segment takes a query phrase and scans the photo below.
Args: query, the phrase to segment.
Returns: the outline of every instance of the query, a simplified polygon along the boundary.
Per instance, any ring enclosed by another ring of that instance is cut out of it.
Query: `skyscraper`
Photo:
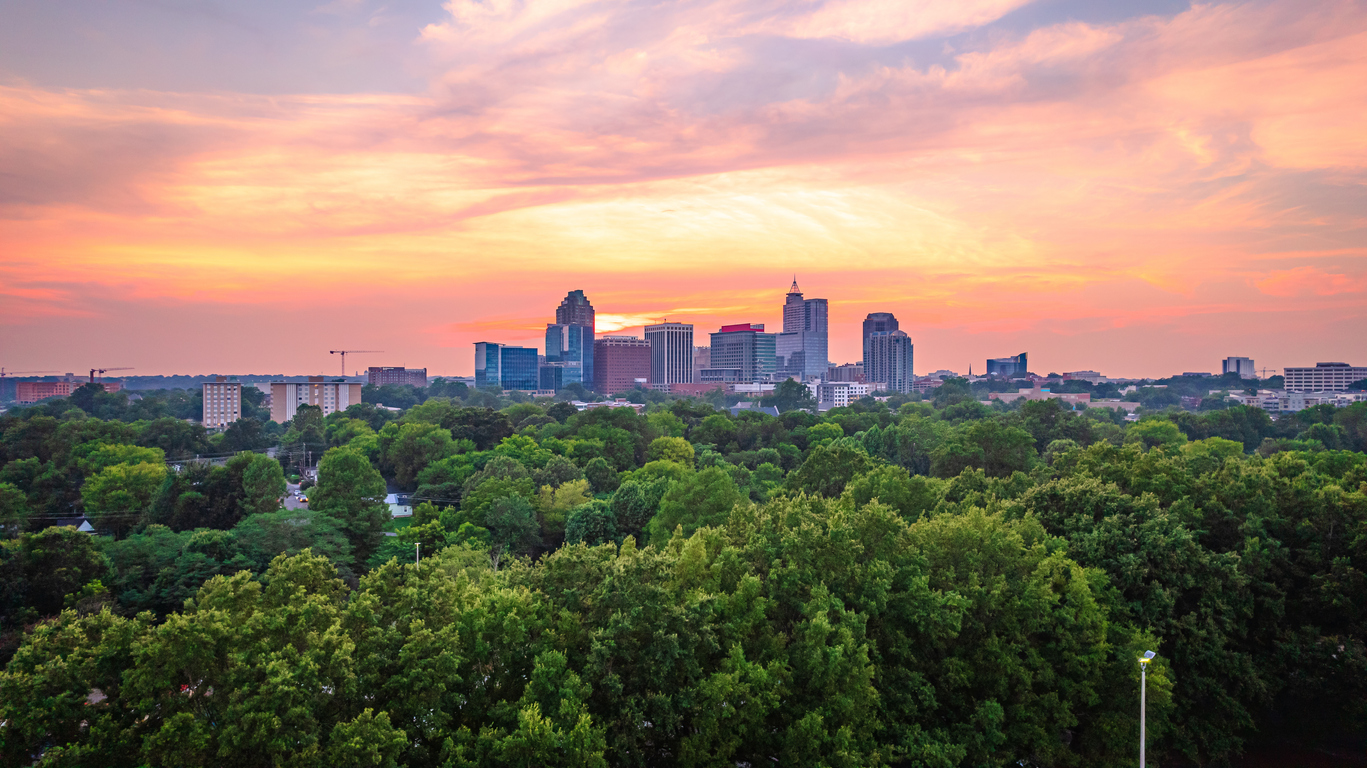
[[[867,315],[863,322],[862,333],[864,355],[867,355],[868,338],[874,333],[884,333],[899,330],[899,323],[893,314],[889,312],[875,312]]]
[[[564,382],[579,381],[592,388],[594,379],[594,337],[592,328],[584,324],[547,324],[545,339],[545,351],[546,363],[577,367],[579,372],[568,377]]]
[[[644,327],[644,334],[651,347],[650,383],[652,388],[668,391],[671,383],[693,383],[693,324],[664,322]]]
[[[888,332],[874,332],[867,338],[864,365],[866,382],[886,383],[889,392],[910,392],[913,380],[913,345],[909,336],[899,330]]]
[[[769,381],[776,371],[776,341],[778,335],[764,333],[764,324],[736,324],[722,327],[719,331],[711,334],[710,367],[701,371],[702,381],[710,383],[749,383]]]
[[[582,290],[571,290],[556,310],[556,324],[585,326],[589,328],[591,333],[596,332],[595,317],[595,311]]]
[[[795,278],[786,297],[783,312],[783,331],[775,338],[776,369],[778,373],[798,378],[817,377],[824,375],[829,367],[828,356],[828,304],[826,299],[804,299]]]

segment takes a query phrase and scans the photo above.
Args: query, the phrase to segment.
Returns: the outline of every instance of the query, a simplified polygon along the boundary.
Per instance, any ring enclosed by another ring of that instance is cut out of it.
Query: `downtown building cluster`
[[[547,324],[544,349],[484,341],[475,344],[475,385],[550,395],[574,383],[606,396],[644,388],[681,395],[697,395],[720,388],[726,392],[753,395],[771,392],[778,383],[791,379],[805,384],[821,402],[847,402],[875,391],[910,392],[913,387],[913,349],[910,337],[899,329],[891,313],[875,312],[864,322],[863,361],[834,367],[829,362],[829,308],[825,298],[805,298],[795,278],[782,304],[782,331],[770,332],[763,323],[729,323],[708,334],[708,343],[700,346],[695,324],[667,319],[644,327],[642,337],[596,334],[594,308],[582,290],[571,291],[556,309],[555,322]]]

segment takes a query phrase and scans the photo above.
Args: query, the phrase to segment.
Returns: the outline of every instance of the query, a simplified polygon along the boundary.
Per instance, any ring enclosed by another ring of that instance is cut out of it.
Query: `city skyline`
[[[468,345],[487,337],[533,346],[545,324],[544,308],[572,285],[595,297],[601,332],[639,333],[645,322],[682,316],[702,330],[744,320],[782,327],[775,300],[792,273],[830,304],[830,361],[860,359],[858,323],[870,311],[892,311],[915,339],[923,369],[954,368],[1028,348],[1041,371],[1090,368],[1125,377],[1214,368],[1227,355],[1246,355],[1271,368],[1367,358],[1367,186],[1361,127],[1367,119],[1367,10],[1360,0],[1112,3],[991,0],[887,7],[872,0],[834,0],[778,6],[758,1],[677,3],[663,10],[636,1],[486,4],[355,0],[316,7],[245,1],[223,14],[196,5],[22,3],[0,33],[0,337],[5,368],[75,371],[106,365],[157,374],[217,370],[330,371],[327,349],[387,349],[351,365],[421,365],[438,374],[469,375]],[[341,325],[315,322],[321,316],[366,320]]]
[[[611,311],[597,313],[597,339],[609,336],[633,336],[644,338],[645,325],[663,322],[690,323],[706,336],[710,327],[720,327],[738,322],[737,317],[763,317],[769,328],[782,328],[784,307],[781,301],[791,289],[776,289],[771,300],[757,302],[754,309],[737,309],[733,312],[706,308],[698,314],[692,314],[688,308],[651,316],[639,313],[624,314]],[[992,339],[1013,339],[1032,348],[1048,348],[1031,340],[1049,337],[1019,332],[988,335],[976,343],[984,352],[970,359],[961,350],[917,351],[917,375],[922,376],[931,371],[945,369],[966,372],[971,365],[984,366],[984,360],[1003,351],[1009,344]],[[474,323],[479,328],[469,333],[472,345],[482,341],[493,341],[500,346],[536,348],[544,354],[548,328],[554,324],[546,321],[547,316],[554,320],[561,307],[555,311],[517,321],[485,321]],[[834,366],[863,361],[863,327],[868,314],[891,314],[867,307],[853,307],[850,300],[833,299],[828,303],[849,308],[840,322],[831,322],[830,345],[829,365]],[[1204,360],[1194,354],[1170,356],[1172,360],[1183,359],[1193,361],[1190,365],[1174,365],[1150,371],[1136,372],[1119,367],[1104,372],[1109,376],[1131,378],[1160,378],[1184,370],[1220,370],[1220,362],[1231,354],[1226,352],[1217,360]],[[438,348],[436,363],[427,365],[431,376],[474,377],[475,370],[468,346],[463,349]],[[1352,360],[1367,358],[1367,345],[1349,343],[1327,350],[1314,359],[1307,355],[1288,363],[1267,364],[1255,354],[1248,355],[1258,361],[1258,368],[1279,370],[1284,367],[1311,366],[1322,360],[1345,358]],[[347,376],[364,375],[371,366],[388,366],[392,360],[423,353],[419,352],[356,354]],[[1031,371],[1038,374],[1109,367],[1066,350],[1052,359],[1077,361],[1069,365],[1045,363]],[[137,372],[124,375],[195,375],[234,370],[220,366],[197,371],[173,366],[166,369],[131,368]],[[290,375],[333,374],[331,367],[335,360],[325,350],[317,357],[320,367],[315,372],[284,361],[282,370],[294,370]],[[536,295],[533,303],[544,307],[554,295],[563,298],[565,289],[552,288],[546,296]],[[268,369],[270,365],[251,358],[242,370]],[[915,336],[937,338],[937,327],[931,326]],[[569,292],[593,298],[594,290],[580,287]],[[1257,345],[1245,340],[1237,348],[1244,352]],[[384,337],[366,336],[377,343],[391,340]],[[22,371],[23,367],[6,363],[6,368]],[[289,359],[309,358],[308,351]],[[68,360],[82,360],[86,358],[67,355]],[[268,354],[259,359],[280,359]],[[7,353],[6,359],[20,359]],[[81,365],[76,365],[74,372],[80,373]],[[56,371],[61,365],[44,370]],[[404,347],[391,342],[390,347]]]

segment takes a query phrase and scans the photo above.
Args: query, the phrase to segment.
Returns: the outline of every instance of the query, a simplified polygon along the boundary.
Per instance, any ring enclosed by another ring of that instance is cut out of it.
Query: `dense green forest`
[[[824,413],[730,414],[702,401],[641,394],[645,414],[457,388],[413,397],[401,414],[366,403],[326,417],[308,406],[287,426],[247,418],[223,435],[99,391],[0,415],[0,654],[0,761],[7,765],[574,766],[756,765],[1133,766],[1138,743],[1139,654],[1158,651],[1147,680],[1150,758],[1216,766],[1265,743],[1362,744],[1367,708],[1367,405],[1312,408],[1277,420],[1249,407],[1153,414],[1130,424],[1108,409],[1073,411],[1053,400],[984,406],[964,382],[951,380],[923,402],[868,400]],[[281,509],[287,479],[320,455],[307,509]],[[414,516],[394,521],[382,501],[390,484],[414,494]],[[95,537],[60,524],[82,514],[97,528]],[[781,408],[804,404],[801,392],[775,393]]]

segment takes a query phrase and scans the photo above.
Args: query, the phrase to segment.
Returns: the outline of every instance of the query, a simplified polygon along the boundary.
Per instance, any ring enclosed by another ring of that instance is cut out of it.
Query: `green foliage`
[[[569,544],[582,543],[592,545],[617,542],[618,534],[615,515],[611,503],[599,500],[594,500],[581,505],[571,510],[566,524],[565,541]]]
[[[726,521],[734,507],[743,501],[742,495],[728,472],[714,466],[672,481],[660,501],[659,509],[647,528],[651,543],[664,544],[680,525],[686,537],[700,527],[721,525]]]
[[[280,555],[294,555],[308,550],[340,566],[350,567],[355,561],[352,538],[340,519],[327,513],[309,509],[279,511],[253,515],[244,519],[232,529],[233,537],[245,567],[257,572],[263,572],[274,558]]]
[[[651,442],[647,450],[646,456],[648,461],[668,461],[691,467],[695,457],[694,447],[686,440],[681,437],[660,437]]]
[[[494,500],[489,506],[484,517],[484,527],[489,531],[490,559],[493,570],[497,571],[502,557],[511,554],[528,553],[541,543],[540,530],[531,504],[522,496],[512,495]]]
[[[160,463],[138,463],[134,464],[115,464],[107,466],[88,478],[81,488],[81,496],[87,516],[98,530],[116,534],[127,530],[140,520],[166,477],[167,471],[165,465]]]
[[[17,487],[11,484],[0,482],[0,538],[9,538],[15,536],[25,528],[30,514],[26,495]]]
[[[455,452],[450,431],[436,424],[421,422],[388,424],[378,433],[378,443],[383,465],[392,472],[396,482],[403,488],[414,488],[421,472],[434,462],[447,458]]]
[[[883,466],[857,476],[845,486],[844,495],[861,507],[875,500],[891,508],[907,520],[915,520],[934,509],[944,495],[943,483],[923,476],[910,476],[904,468],[892,466]]]
[[[1146,449],[1169,446],[1179,446],[1187,441],[1187,437],[1182,432],[1177,425],[1165,419],[1145,419],[1132,426],[1126,431],[1125,444],[1130,445],[1137,445]]]
[[[787,487],[792,492],[831,498],[838,497],[844,490],[847,483],[857,475],[865,473],[873,467],[874,463],[862,449],[839,445],[830,447],[822,446],[815,448],[799,468],[787,477]]]
[[[949,382],[930,403],[864,401],[825,413],[720,414],[704,403],[652,393],[649,416],[447,388],[425,392],[401,419],[368,403],[326,418],[305,408],[287,438],[328,443],[309,510],[276,511],[283,484],[280,462],[245,451],[218,465],[184,459],[210,449],[201,429],[174,419],[114,422],[98,414],[137,407],[101,392],[0,417],[0,658],[16,658],[0,679],[0,763],[66,764],[671,765],[716,764],[1130,765],[1135,737],[1136,654],[1159,651],[1148,681],[1150,750],[1166,759],[1219,764],[1268,736],[1315,745],[1363,737],[1367,713],[1367,405],[1315,407],[1271,421],[1257,408],[1172,412],[1128,424],[1110,411],[1073,411],[1053,400],[984,407],[967,387]],[[381,501],[387,482],[420,489],[414,517],[391,521]],[[44,526],[85,511],[115,538]],[[273,428],[243,424],[232,439],[252,447]],[[94,688],[109,698],[85,704]]]
[[[254,514],[270,512],[279,508],[280,500],[287,492],[287,486],[280,463],[261,454],[249,453],[239,454],[247,463],[242,472],[243,506],[244,514]]]
[[[365,562],[378,545],[383,525],[391,517],[388,508],[383,502],[386,495],[386,486],[382,476],[360,452],[346,448],[333,448],[327,451],[318,464],[318,485],[309,492],[309,507],[332,518],[347,537],[357,562]]]
[[[818,404],[807,386],[793,379],[789,378],[776,386],[773,394],[761,399],[761,405],[765,407],[776,407],[780,413],[795,410],[814,411]]]

